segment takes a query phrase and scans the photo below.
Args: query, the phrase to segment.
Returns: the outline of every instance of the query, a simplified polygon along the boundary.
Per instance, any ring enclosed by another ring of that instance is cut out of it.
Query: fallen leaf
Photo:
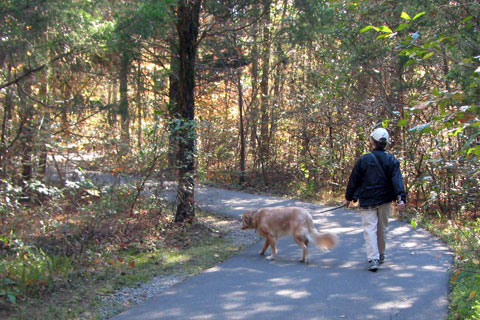
[[[451,283],[455,283],[458,279],[458,274],[454,276],[451,281],[453,282]]]

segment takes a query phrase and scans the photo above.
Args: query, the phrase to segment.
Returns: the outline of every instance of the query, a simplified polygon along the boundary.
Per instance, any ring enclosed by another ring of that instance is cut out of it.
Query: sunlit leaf
[[[411,65],[416,63],[416,60],[412,59],[408,61],[407,61],[405,65],[405,67],[407,67]]]
[[[449,136],[459,136],[457,135],[463,131],[463,128],[457,128],[448,133]]]
[[[411,20],[411,18],[406,12],[402,11],[401,15],[401,19],[402,18],[406,20]]]
[[[368,26],[367,26],[361,29],[360,32],[361,33],[368,31],[372,29],[377,30],[375,31],[379,31],[379,29],[378,28],[371,25],[370,25]]]
[[[430,52],[428,53],[423,56],[423,59],[426,59],[430,57],[434,54],[434,52]]]
[[[426,12],[423,12],[419,13],[413,17],[412,21],[413,19],[413,21],[422,16],[425,14],[426,14]]]
[[[472,152],[473,153],[478,156],[480,155],[480,145],[476,146],[472,148],[468,149],[467,155],[468,154],[469,156]]]
[[[386,33],[393,33],[393,32],[389,27],[384,25],[385,26],[381,26],[377,29],[380,31]]]

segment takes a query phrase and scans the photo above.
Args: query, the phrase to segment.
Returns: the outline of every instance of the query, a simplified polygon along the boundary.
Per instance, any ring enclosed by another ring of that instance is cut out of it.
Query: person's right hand
[[[397,203],[397,209],[400,211],[404,211],[406,207],[406,204],[402,201],[401,201]]]

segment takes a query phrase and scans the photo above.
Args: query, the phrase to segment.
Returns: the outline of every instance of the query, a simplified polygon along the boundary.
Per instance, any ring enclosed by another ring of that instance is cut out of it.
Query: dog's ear
[[[248,211],[244,213],[243,212],[242,219],[242,227],[245,228],[250,226],[251,222],[251,213],[252,212]]]
[[[251,213],[249,212],[248,211],[245,215],[245,221],[246,225],[250,225],[251,223]]]

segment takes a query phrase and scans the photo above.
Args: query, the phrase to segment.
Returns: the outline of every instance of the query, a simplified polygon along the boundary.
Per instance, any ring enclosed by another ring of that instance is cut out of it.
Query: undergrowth
[[[15,200],[10,189],[8,203],[2,201],[0,245],[0,319],[98,319],[102,303],[101,298],[125,286],[133,286],[151,279],[157,275],[177,273],[195,274],[231,256],[238,250],[225,240],[221,231],[211,227],[206,221],[220,219],[198,211],[195,220],[188,224],[173,223],[173,214],[161,199],[151,196],[141,199],[134,210],[129,210],[133,191],[119,186],[100,187],[86,182],[82,185],[70,185],[62,189],[39,184],[44,189],[42,194],[36,193],[38,201],[25,203]],[[116,306],[117,312],[128,306]],[[2,193],[3,201],[7,193]]]

